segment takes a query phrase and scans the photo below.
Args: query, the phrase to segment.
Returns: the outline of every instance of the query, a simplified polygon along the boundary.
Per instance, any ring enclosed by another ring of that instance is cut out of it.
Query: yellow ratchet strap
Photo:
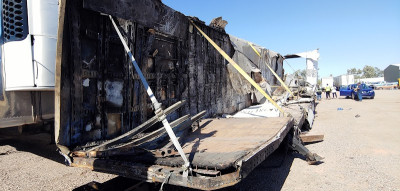
[[[240,67],[236,62],[232,59],[210,38],[191,20],[190,21],[195,27],[208,41],[230,64],[232,64],[235,69],[249,82],[268,100],[284,115],[285,114],[281,107],[273,100],[271,98],[246,72],[242,69]]]
[[[282,81],[282,80],[273,70],[267,63],[265,63],[268,68],[274,75],[279,81],[284,88],[294,97],[294,95],[287,85]],[[261,55],[260,54],[250,42],[247,43],[250,45],[250,46],[261,59]]]

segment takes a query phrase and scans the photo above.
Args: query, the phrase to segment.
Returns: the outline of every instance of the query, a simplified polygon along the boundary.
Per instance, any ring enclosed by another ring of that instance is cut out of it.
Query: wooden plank
[[[62,97],[61,92],[61,88],[62,77],[61,65],[63,61],[66,62],[66,56],[65,52],[68,51],[63,52],[66,45],[62,43],[67,40],[64,38],[64,30],[65,18],[66,0],[61,0],[59,3],[59,11],[58,26],[56,54],[56,58],[55,91],[55,112],[54,110],[55,120],[54,124],[55,140],[56,144],[65,145],[69,145],[69,140],[62,137],[69,137],[69,133],[70,129],[66,126],[62,126],[62,122],[67,124],[66,116],[68,116],[64,113],[64,117],[60,114],[67,111],[66,107],[61,105],[62,104],[61,100],[66,97]]]
[[[324,137],[324,135],[300,135],[301,140],[305,143],[308,143],[319,142],[323,141]]]
[[[184,146],[184,150],[186,153],[190,153],[194,151],[199,152],[205,150],[205,152],[222,153],[238,151],[249,151],[267,141],[276,135],[280,129],[286,127],[286,125],[290,120],[289,116],[284,118],[244,118],[238,119],[234,118],[224,119],[226,118],[214,119],[206,119],[201,121],[200,124],[201,129],[197,130],[186,139]]]
[[[286,135],[281,135],[282,129],[291,128],[292,117],[277,117],[275,118],[245,118],[239,119],[231,118],[227,119],[223,118],[217,119],[205,119],[200,122],[200,128],[185,138],[182,148],[192,161],[192,165],[200,167],[207,167],[219,169],[225,169],[234,165],[236,161],[251,152],[257,152],[258,148],[276,137],[283,137]],[[155,164],[170,166],[181,165],[182,160],[177,157],[171,157],[169,158],[158,158]]]

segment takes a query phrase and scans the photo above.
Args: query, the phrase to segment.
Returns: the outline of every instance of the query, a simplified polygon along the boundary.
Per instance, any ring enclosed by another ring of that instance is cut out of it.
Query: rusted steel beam
[[[182,173],[182,168],[178,167],[172,167],[156,165],[148,166],[138,163],[123,162],[119,161],[90,158],[73,157],[73,161],[72,166],[77,167],[87,168],[92,170],[114,174],[129,178],[150,182],[163,182],[167,178],[166,183],[174,185],[203,190],[213,190],[231,186],[237,183],[241,180],[240,173],[240,168],[235,171],[220,175],[217,173],[211,171],[203,174],[203,176],[191,176],[190,181],[184,180]],[[206,176],[204,175],[210,174],[210,176]],[[205,169],[200,172],[205,172]]]
[[[188,134],[188,128],[195,122],[205,115],[206,111],[203,111],[198,114],[192,117],[188,120],[190,115],[186,115],[172,122],[171,123],[171,127],[175,129],[176,131],[175,127],[179,127],[178,131],[183,131],[181,135],[179,136],[178,140],[181,144],[182,143],[182,139]],[[135,147],[136,145],[140,145],[154,140],[160,137],[165,134],[165,130],[163,127],[159,129],[148,134],[143,137],[136,139],[122,145],[108,149],[108,150],[121,149],[125,149]],[[152,151],[153,153],[156,157],[160,157],[173,156],[177,154],[173,149],[172,146],[173,146],[172,142],[167,143],[162,149],[158,149],[154,151]]]
[[[122,139],[136,134],[144,131],[150,127],[158,122],[158,117],[157,115],[148,120],[137,127],[128,132],[121,135],[113,139],[107,141],[103,143],[88,150],[86,151],[89,152],[104,147],[118,141]],[[165,115],[167,115],[171,113],[183,105],[186,102],[183,100],[178,102],[164,110]]]
[[[135,139],[117,147],[116,147],[112,149],[116,149],[124,147],[131,145],[139,145],[153,140],[161,136],[166,133],[166,131],[164,127],[161,127],[161,128],[146,135],[137,139]],[[189,119],[189,115],[186,115],[172,122],[171,123],[171,129],[172,127],[175,131],[175,128],[184,122]]]
[[[70,157],[82,157],[87,158],[85,157],[92,158],[103,158],[113,156],[127,156],[127,155],[131,156],[141,154],[147,153],[149,152],[145,150],[140,148],[130,147],[125,147],[123,148],[117,149],[113,149],[102,151],[92,151],[88,152],[80,151],[75,151],[70,154]]]

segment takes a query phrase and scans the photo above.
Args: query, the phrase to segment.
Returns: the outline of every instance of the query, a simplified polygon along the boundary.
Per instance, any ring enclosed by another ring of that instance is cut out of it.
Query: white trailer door
[[[35,82],[36,86],[41,87],[55,87],[55,70],[56,48],[57,39],[56,39],[58,23],[58,0],[28,0],[29,20],[29,29],[30,35],[34,38],[33,49],[33,58],[35,70]]]

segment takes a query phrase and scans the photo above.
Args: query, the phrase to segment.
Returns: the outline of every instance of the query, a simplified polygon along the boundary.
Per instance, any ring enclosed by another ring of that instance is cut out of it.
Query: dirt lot
[[[310,134],[325,134],[325,140],[319,143],[308,145],[309,149],[324,157],[324,163],[311,167],[296,154],[290,154],[285,157],[277,155],[273,159],[269,159],[251,173],[246,179],[236,186],[225,190],[400,190],[400,90],[382,90],[376,92],[376,99],[366,99],[361,102],[343,98],[328,100],[323,99],[318,105],[315,123]],[[105,182],[112,179],[116,176],[93,172],[83,169],[67,167],[63,164],[63,158],[56,153],[54,145],[49,144],[49,136],[45,134],[30,136],[10,136],[0,135],[0,190],[71,190],[92,181]],[[279,167],[275,167],[280,161],[284,163]],[[337,110],[340,106],[344,110]]]
[[[317,166],[311,166],[294,155],[287,157],[284,164],[281,168],[269,169],[270,171],[260,168],[256,169],[243,183],[248,190],[362,190],[400,190],[400,90],[377,90],[375,99],[365,99],[361,102],[343,98],[327,100],[323,99],[317,106],[317,115],[314,126],[309,134],[325,134],[325,141],[307,146],[310,150],[324,157],[324,163]],[[338,111],[339,106],[344,110]],[[266,177],[263,182],[261,177]]]

